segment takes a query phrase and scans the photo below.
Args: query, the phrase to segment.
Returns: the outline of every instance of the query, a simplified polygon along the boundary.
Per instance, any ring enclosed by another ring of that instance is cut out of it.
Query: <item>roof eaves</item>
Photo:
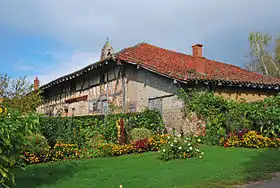
[[[98,67],[98,66],[102,66],[103,64],[107,64],[109,59],[106,59],[102,61],[98,61],[87,66],[81,69],[71,73],[58,78],[42,86],[39,88],[43,90],[58,84],[68,80],[70,80],[87,72]]]

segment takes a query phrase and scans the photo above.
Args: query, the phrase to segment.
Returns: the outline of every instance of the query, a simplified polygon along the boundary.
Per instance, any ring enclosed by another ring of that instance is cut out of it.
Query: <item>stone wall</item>
[[[154,101],[158,101],[161,109],[162,116],[166,126],[167,127],[176,129],[176,132],[179,132],[181,128],[185,121],[184,117],[182,112],[183,102],[178,99],[175,95],[178,89],[178,85],[174,84],[173,80],[157,74],[151,72],[144,69],[137,69],[134,67],[128,67],[126,72],[127,80],[127,102],[135,105],[137,112],[143,111],[145,108],[149,108],[149,102]]]
[[[269,96],[278,94],[275,92],[268,90],[257,89],[245,88],[227,87],[216,87],[214,90],[215,95],[219,95],[224,97],[228,99],[240,100],[244,100],[248,102],[259,101],[257,100],[262,100],[268,97]]]

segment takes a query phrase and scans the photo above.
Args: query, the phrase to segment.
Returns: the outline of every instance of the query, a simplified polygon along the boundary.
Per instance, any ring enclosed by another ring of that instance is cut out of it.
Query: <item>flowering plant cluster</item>
[[[225,138],[221,138],[219,143],[225,147],[237,147],[256,148],[276,148],[280,146],[280,139],[278,138],[272,138],[266,137],[260,134],[259,134],[255,131],[238,131],[240,132],[229,133],[227,137]]]
[[[156,134],[152,136],[148,139],[148,146],[150,151],[158,151],[162,145],[166,144],[168,141],[170,137],[170,135],[166,134]]]
[[[73,144],[69,144],[57,143],[53,148],[49,147],[43,148],[39,152],[33,153],[35,152],[22,152],[23,156],[20,158],[23,158],[25,164],[33,164],[47,162],[53,162],[59,160],[79,159],[85,157],[95,157],[95,150],[93,149],[88,149],[86,148],[82,149],[78,149],[77,145]]]
[[[193,157],[197,157],[202,158],[202,157],[204,153],[199,150],[198,146],[201,141],[201,140],[196,137],[192,138],[184,138],[179,136],[177,137],[169,137],[168,142],[162,146],[158,152],[159,152],[158,159],[162,160],[163,161],[167,161],[177,159],[184,159]]]
[[[164,135],[156,134],[158,135],[154,135],[148,139],[147,138],[131,142],[130,144],[123,144],[123,145],[112,143],[101,143],[99,144],[95,147],[97,154],[98,152],[98,156],[115,156],[133,153],[140,153],[148,151],[158,151],[161,146],[167,142],[169,135]]]

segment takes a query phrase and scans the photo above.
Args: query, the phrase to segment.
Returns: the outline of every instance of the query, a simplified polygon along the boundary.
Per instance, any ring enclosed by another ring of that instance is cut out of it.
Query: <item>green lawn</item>
[[[113,158],[95,159],[79,161],[69,161],[28,166],[25,171],[16,168],[16,179],[18,188],[89,188],[118,188],[121,183],[124,188],[142,188],[146,187],[157,188],[167,188],[174,187],[178,188],[197,187],[224,187],[228,185],[240,183],[244,181],[268,178],[270,173],[276,171],[280,171],[280,150],[273,149],[265,150],[258,150],[239,148],[205,147],[200,148],[205,152],[204,159],[195,158],[184,160],[178,160],[166,162],[162,162],[156,159],[157,153],[150,152],[138,155],[130,155]]]

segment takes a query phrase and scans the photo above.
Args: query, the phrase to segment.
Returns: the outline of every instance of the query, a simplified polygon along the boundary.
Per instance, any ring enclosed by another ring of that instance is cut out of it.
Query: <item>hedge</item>
[[[46,137],[50,146],[54,146],[57,142],[78,144],[80,146],[85,144],[85,134],[90,133],[94,134],[96,133],[100,134],[104,136],[106,141],[111,142],[117,142],[117,136],[116,121],[122,117],[125,121],[126,130],[129,132],[134,128],[139,128],[143,127],[148,129],[154,132],[163,131],[164,127],[163,121],[160,113],[156,111],[152,110],[146,110],[140,113],[120,114],[109,115],[105,117],[104,115],[93,116],[88,116],[66,117],[40,117],[40,130],[42,135]]]

